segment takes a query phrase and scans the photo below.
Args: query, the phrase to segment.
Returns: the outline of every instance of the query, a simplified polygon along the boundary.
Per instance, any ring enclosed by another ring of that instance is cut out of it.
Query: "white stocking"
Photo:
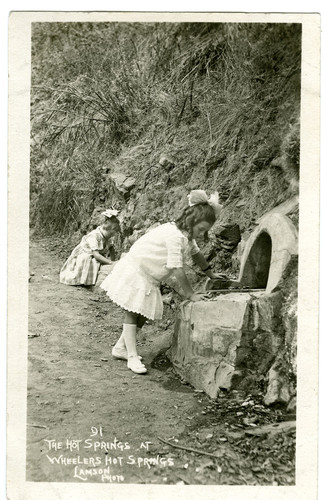
[[[124,323],[123,326],[123,333],[122,335],[124,340],[128,355],[128,357],[135,356],[137,356],[136,341],[136,332],[137,328],[136,324],[130,324]]]
[[[124,336],[124,324],[123,326],[123,331],[117,342],[116,341],[115,347],[120,349],[124,349],[126,348]],[[138,327],[136,329],[136,334],[142,329]],[[131,326],[133,326],[132,324]]]

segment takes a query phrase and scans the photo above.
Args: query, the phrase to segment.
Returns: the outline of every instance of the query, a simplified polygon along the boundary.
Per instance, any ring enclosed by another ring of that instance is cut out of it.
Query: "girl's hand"
[[[209,273],[207,274],[210,279],[221,279],[226,280],[224,279],[229,279],[229,277],[227,275],[219,273],[211,272],[209,275]]]
[[[189,298],[188,296],[188,300],[193,301],[198,301],[203,300],[204,294],[197,293],[193,293]]]
[[[111,264],[111,261],[99,253],[99,251],[93,251],[93,257],[101,264],[105,264],[103,265],[110,264]]]

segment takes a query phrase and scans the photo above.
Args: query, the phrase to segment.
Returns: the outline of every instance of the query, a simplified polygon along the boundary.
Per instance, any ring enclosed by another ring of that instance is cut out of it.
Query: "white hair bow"
[[[116,217],[118,214],[118,210],[114,209],[107,209],[101,214],[108,218],[110,218],[114,216]]]
[[[188,196],[188,200],[189,206],[193,206],[200,203],[208,203],[214,209],[216,217],[218,217],[219,216],[222,209],[222,205],[219,204],[219,195],[217,191],[213,193],[212,193],[209,198],[204,190],[192,190]]]

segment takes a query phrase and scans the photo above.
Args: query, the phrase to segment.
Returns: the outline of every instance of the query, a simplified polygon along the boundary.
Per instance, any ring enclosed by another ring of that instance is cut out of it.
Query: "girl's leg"
[[[126,346],[124,336],[124,325],[123,327],[123,331],[120,337],[114,346],[112,352],[113,356],[119,359],[127,359],[128,358]],[[140,355],[138,356],[141,361],[142,357]],[[137,334],[138,329],[138,327],[136,332]]]
[[[137,320],[137,328],[140,329],[142,328],[145,323],[147,318],[139,314]]]
[[[119,349],[123,349],[125,350],[126,348],[124,338],[124,333],[122,333],[120,337],[116,343],[114,347]]]
[[[123,331],[120,337],[113,348],[112,353],[114,357],[121,359],[128,359],[128,352],[125,341],[126,336],[134,335],[132,334],[128,333],[134,331],[135,320],[136,322],[136,334],[140,327],[142,327],[146,320],[146,318],[140,315],[133,313],[128,313],[126,310],[123,327]],[[142,359],[142,356],[138,356],[139,359]],[[136,338],[135,340],[135,349],[136,347]],[[132,350],[133,353],[133,347]]]
[[[136,322],[137,328],[137,332],[142,328],[145,323],[147,318],[139,314],[138,313]],[[126,347],[124,338],[124,334],[123,332],[115,345],[115,347],[122,349],[125,349]],[[128,323],[129,319],[126,318],[126,315],[125,318],[124,324]]]
[[[127,365],[129,369],[136,373],[142,374],[147,372],[146,368],[141,362],[137,354],[136,341],[136,334],[138,318],[139,315],[128,311],[126,311],[124,320],[123,331],[123,335],[128,355],[128,360]]]
[[[136,339],[136,332],[137,328],[138,314],[132,312],[126,311],[125,314],[123,328],[123,337],[127,351],[129,357],[133,356],[137,356]]]

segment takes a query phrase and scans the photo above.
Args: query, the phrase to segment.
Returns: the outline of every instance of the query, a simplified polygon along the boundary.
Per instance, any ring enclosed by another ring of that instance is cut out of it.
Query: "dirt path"
[[[30,253],[28,402],[27,406],[27,466],[26,477],[27,481],[132,483],[183,484],[294,484],[295,460],[295,437],[279,434],[270,440],[263,437],[245,437],[246,425],[242,423],[244,417],[251,420],[250,426],[284,420],[281,412],[266,409],[250,395],[235,394],[213,402],[205,395],[179,380],[162,352],[168,347],[171,326],[167,313],[163,321],[153,324],[146,324],[138,341],[139,350],[148,369],[147,375],[137,375],[127,369],[126,362],[113,359],[110,352],[121,331],[122,313],[99,288],[92,292],[80,287],[65,286],[59,283],[58,274],[62,261],[54,252],[50,252],[47,243],[31,242]],[[159,437],[174,445],[192,447],[204,452],[203,455],[175,448],[162,442]]]
[[[179,480],[174,474],[179,465],[169,451],[174,451],[158,441],[158,436],[168,440],[184,431],[183,419],[190,415],[194,416],[199,403],[195,400],[193,390],[179,382],[165,364],[156,363],[160,369],[151,367],[154,358],[166,343],[167,335],[166,324],[146,325],[139,343],[139,349],[149,370],[146,376],[137,375],[126,368],[126,362],[113,359],[110,354],[112,346],[120,334],[122,319],[122,312],[98,289],[93,293],[82,288],[62,285],[58,281],[58,271],[62,262],[33,242],[30,249],[29,339],[27,480],[36,481],[82,481],[77,476],[83,477],[83,472],[76,472],[75,467],[79,470],[89,469],[101,461],[100,469],[114,461],[107,476],[124,476],[124,482],[175,482]],[[150,468],[143,458],[157,457],[158,452],[163,453],[161,463]],[[102,474],[87,475],[87,481],[102,481]],[[72,448],[67,445],[67,440],[82,440]],[[79,463],[62,463],[64,459],[77,458]],[[50,439],[63,444],[56,446]],[[55,457],[61,457],[57,465]]]

